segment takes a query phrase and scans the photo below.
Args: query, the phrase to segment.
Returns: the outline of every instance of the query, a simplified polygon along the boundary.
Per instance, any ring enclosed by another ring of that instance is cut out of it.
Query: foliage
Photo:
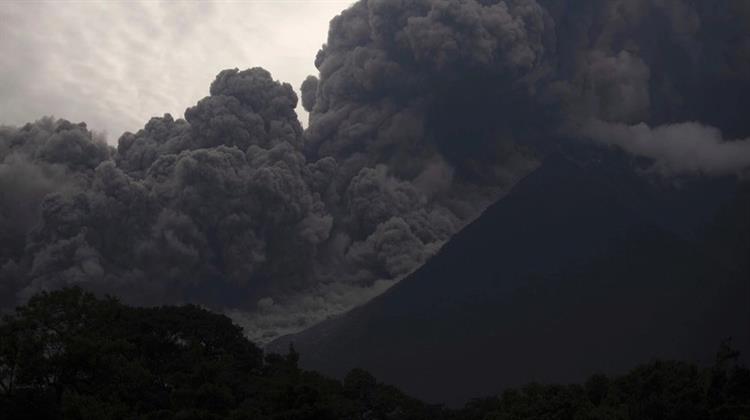
[[[355,418],[356,413],[372,412],[373,418],[384,418],[388,413],[412,409],[424,410],[424,405],[388,387],[371,382],[361,399],[341,383],[297,368],[298,355],[292,348],[287,356],[265,354],[243,336],[242,331],[227,318],[192,305],[178,307],[130,308],[111,298],[98,299],[76,287],[37,295],[12,315],[5,316],[0,327],[0,411],[10,418],[119,419],[123,418],[194,419],[226,418],[239,419],[313,419]]]
[[[624,375],[612,378],[602,375],[593,375],[582,385],[547,385],[531,384],[517,390],[507,390],[498,397],[473,400],[466,407],[455,414],[456,418],[483,420],[512,420],[531,419],[560,420],[593,420],[602,419],[625,420],[750,420],[750,371],[737,364],[738,353],[731,351],[727,343],[723,343],[714,366],[710,368],[699,368],[689,363],[670,361],[655,361],[636,368]]]
[[[263,354],[228,318],[194,306],[143,308],[128,307],[111,297],[100,299],[76,287],[39,294],[0,322],[0,413],[7,419],[122,419],[133,418],[160,419],[462,419],[493,420],[540,419],[723,419],[750,419],[750,371],[737,365],[737,354],[724,344],[713,367],[701,368],[682,362],[652,362],[619,377],[593,376],[582,385],[547,385],[531,384],[516,390],[506,390],[500,396],[474,400],[458,411],[429,405],[407,396],[394,387],[381,384],[365,370],[354,369],[341,382],[298,368],[299,354],[291,347],[287,355]]]

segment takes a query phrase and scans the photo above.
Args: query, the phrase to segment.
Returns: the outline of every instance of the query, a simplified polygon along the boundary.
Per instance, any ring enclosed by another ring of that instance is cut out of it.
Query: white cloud
[[[265,67],[277,79],[291,83],[296,91],[307,74],[318,74],[313,64],[316,52],[325,41],[329,20],[350,4],[349,0],[327,1],[255,1],[208,3],[204,2],[54,2],[4,1],[0,7],[0,56],[4,57],[0,71],[0,124],[22,124],[46,115],[87,122],[93,130],[108,131],[108,141],[114,145],[121,132],[138,130],[152,116],[159,116],[166,112],[181,117],[185,109],[207,94],[210,83],[218,72],[225,68]],[[304,123],[306,117],[300,105],[298,111]]]
[[[702,174],[712,176],[739,174],[750,168],[750,139],[740,140],[725,140],[719,129],[694,122],[687,122],[651,127],[643,123],[632,125],[593,121],[584,126],[583,134],[592,139],[606,144],[615,145],[632,154],[649,158],[655,160],[652,169],[664,175]]]

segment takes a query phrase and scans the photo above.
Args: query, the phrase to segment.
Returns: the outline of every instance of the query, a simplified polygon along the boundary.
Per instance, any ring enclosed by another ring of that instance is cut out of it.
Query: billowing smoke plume
[[[301,152],[302,129],[293,110],[298,100],[291,87],[273,81],[269,73],[259,68],[241,72],[224,70],[211,86],[211,95],[186,111],[186,120],[175,121],[170,115],[152,119],[142,131],[123,135],[112,158],[108,148],[94,141],[84,127],[45,121],[16,130],[6,130],[3,140],[11,152],[4,167],[17,168],[17,161],[62,166],[66,177],[75,178],[78,187],[49,194],[36,206],[39,220],[27,235],[24,255],[14,255],[13,265],[22,265],[27,271],[26,284],[17,293],[22,297],[45,288],[76,284],[117,293],[139,302],[154,303],[169,301],[196,300],[214,304],[224,303],[226,295],[248,300],[265,290],[305,283],[318,245],[328,238],[333,220],[315,187],[318,168],[308,164]],[[36,133],[47,124],[57,125],[48,136]],[[46,166],[35,165],[34,170],[43,174]]]
[[[35,252],[28,248],[27,238],[40,220],[41,213],[61,194],[72,194],[88,186],[92,181],[94,168],[110,159],[111,150],[102,139],[88,131],[85,124],[77,124],[45,118],[32,124],[27,124],[21,128],[0,127],[0,306],[7,306],[16,303],[17,294],[28,286],[28,262]]]
[[[742,173],[750,164],[746,141],[723,141],[750,137],[750,121],[742,112],[750,107],[750,10],[744,0],[718,2],[678,0],[362,0],[332,20],[328,40],[314,60],[320,75],[308,77],[301,86],[301,102],[311,117],[304,133],[294,111],[298,98],[289,85],[274,81],[265,69],[223,70],[211,85],[210,95],[185,111],[185,119],[154,118],[136,133],[124,133],[114,152],[81,125],[47,119],[23,127],[0,129],[1,254],[0,285],[5,306],[41,290],[75,283],[143,304],[192,301],[223,309],[243,322],[252,338],[262,342],[342,312],[382,292],[432,255],[448,238],[509,189],[559,143],[574,138],[592,138],[653,160],[654,173],[664,175]]]

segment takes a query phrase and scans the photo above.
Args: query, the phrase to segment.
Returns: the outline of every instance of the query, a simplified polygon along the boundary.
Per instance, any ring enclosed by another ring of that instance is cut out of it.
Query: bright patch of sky
[[[219,71],[228,68],[265,67],[278,80],[290,83],[299,95],[299,86],[308,74],[317,74],[314,64],[315,54],[326,40],[329,20],[352,3],[348,0],[310,1],[156,2],[108,1],[7,1],[0,2],[0,55],[3,59],[0,68],[0,124],[20,125],[49,114],[76,122],[84,121],[95,131],[106,132],[109,143],[114,144],[124,131],[138,131],[150,117],[171,113],[175,118],[183,116],[184,110],[208,94],[209,85]],[[306,125],[307,116],[300,104],[297,110],[301,121]]]

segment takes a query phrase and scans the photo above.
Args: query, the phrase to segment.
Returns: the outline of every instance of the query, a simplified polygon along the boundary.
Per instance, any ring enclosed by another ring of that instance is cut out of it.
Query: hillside
[[[283,348],[293,342],[303,355],[301,365],[337,376],[354,367],[366,368],[383,380],[427,401],[459,404],[472,396],[492,393],[533,380],[548,382],[578,381],[595,372],[617,373],[653,356],[706,362],[718,341],[732,335],[742,349],[750,348],[750,284],[746,267],[729,264],[716,256],[719,246],[705,239],[719,208],[732,202],[737,186],[732,180],[686,180],[682,186],[662,185],[632,171],[632,163],[619,154],[577,146],[550,156],[539,169],[517,185],[511,194],[485,211],[481,217],[451,239],[435,257],[383,295],[345,315],[271,344],[270,349]]]

